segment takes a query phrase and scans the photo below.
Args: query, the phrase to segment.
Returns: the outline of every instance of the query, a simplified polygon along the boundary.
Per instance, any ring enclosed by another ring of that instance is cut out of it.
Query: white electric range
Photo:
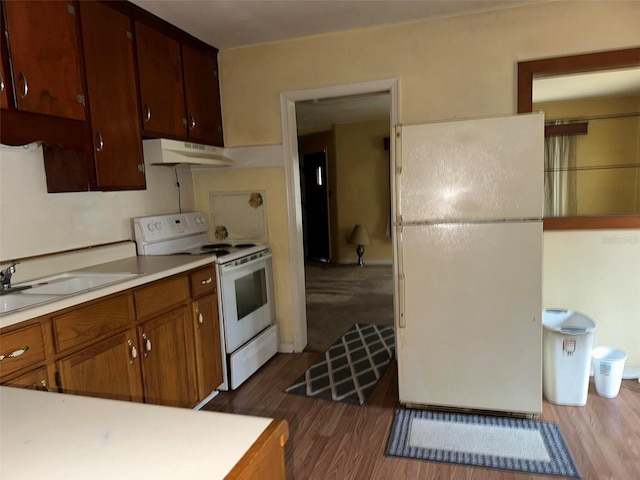
[[[275,306],[271,250],[267,244],[242,240],[232,243],[210,243],[208,235],[209,227],[206,214],[202,212],[183,213],[134,218],[133,223],[138,255],[173,255],[178,254],[201,255],[211,255],[216,267],[218,306],[220,321],[224,383],[218,388],[222,390],[236,389],[276,353],[278,348],[278,326],[275,322]]]

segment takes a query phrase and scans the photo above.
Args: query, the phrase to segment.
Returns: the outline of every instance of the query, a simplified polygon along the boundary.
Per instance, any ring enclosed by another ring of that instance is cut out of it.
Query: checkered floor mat
[[[284,391],[289,393],[330,400],[363,405],[393,357],[395,344],[394,330],[393,326],[384,326],[364,324],[355,324],[324,353],[322,359],[312,366]]]

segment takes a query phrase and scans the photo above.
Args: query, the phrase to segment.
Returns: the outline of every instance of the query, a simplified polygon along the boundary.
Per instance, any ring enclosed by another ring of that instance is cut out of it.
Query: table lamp
[[[365,225],[356,224],[351,233],[348,239],[348,243],[353,245],[357,245],[356,250],[358,257],[357,266],[363,266],[362,256],[363,256],[365,250],[364,246],[371,245],[371,241],[369,233]]]

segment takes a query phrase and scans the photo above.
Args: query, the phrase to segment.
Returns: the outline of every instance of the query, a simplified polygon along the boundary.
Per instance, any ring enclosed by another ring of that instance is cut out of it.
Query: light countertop
[[[62,295],[51,301],[20,310],[16,310],[0,315],[0,329],[17,323],[73,306],[108,295],[132,288],[157,280],[203,266],[213,264],[215,256],[205,255],[171,255],[169,256],[133,256],[72,271],[76,272],[97,273],[112,273],[131,272],[139,275],[123,281],[71,295]]]
[[[223,479],[271,423],[272,419],[233,414],[192,410],[6,387],[0,387],[0,475],[3,480],[26,479],[147,479]]]

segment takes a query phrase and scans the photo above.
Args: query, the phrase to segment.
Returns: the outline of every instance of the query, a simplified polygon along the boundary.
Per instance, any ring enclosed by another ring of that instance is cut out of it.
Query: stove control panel
[[[153,242],[160,241],[208,232],[208,224],[206,216],[203,212],[192,212],[186,213],[163,215],[134,218],[134,230],[136,241]]]

